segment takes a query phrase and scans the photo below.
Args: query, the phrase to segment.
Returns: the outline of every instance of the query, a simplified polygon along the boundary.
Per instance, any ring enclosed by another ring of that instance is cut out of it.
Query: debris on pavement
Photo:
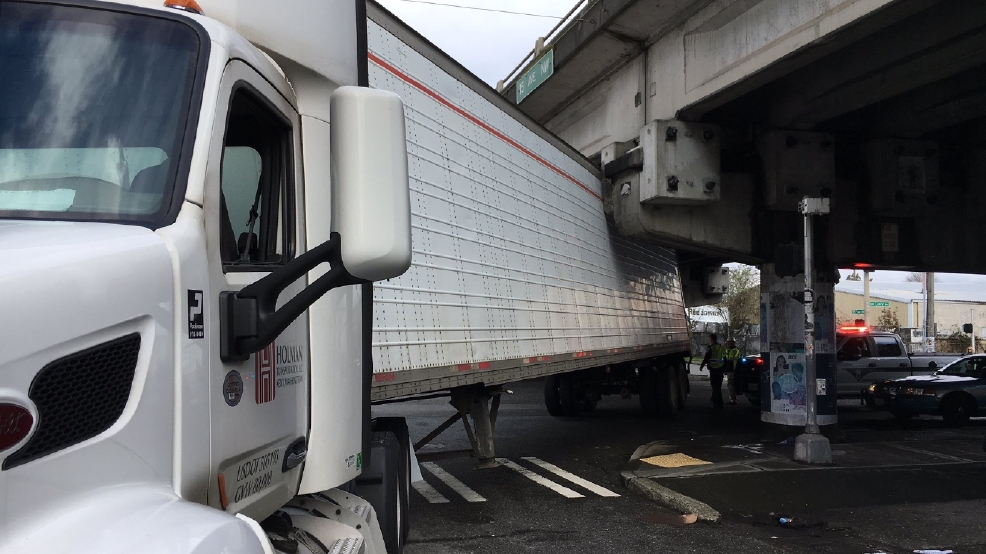
[[[675,468],[700,465],[709,465],[711,462],[703,460],[681,453],[673,453],[671,454],[659,455],[641,459],[640,461],[656,466],[664,468]]]
[[[698,515],[694,513],[682,514],[653,513],[646,516],[646,520],[653,523],[676,526],[682,526],[694,524],[698,521]]]

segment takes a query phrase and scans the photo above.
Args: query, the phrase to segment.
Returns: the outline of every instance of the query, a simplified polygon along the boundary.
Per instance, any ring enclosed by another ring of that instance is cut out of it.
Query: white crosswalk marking
[[[567,498],[585,498],[583,495],[568,488],[552,481],[521,466],[505,458],[497,458],[496,460],[505,466],[516,471],[522,475],[535,482],[550,489]]]
[[[553,473],[602,497],[619,497],[620,495],[564,470],[550,463],[541,460],[535,457],[522,457],[521,459],[539,466]]]
[[[438,503],[449,503],[450,501],[443,495],[423,479],[419,481],[411,483],[412,487],[422,495],[428,502],[433,504]]]
[[[419,465],[427,470],[443,482],[469,502],[484,502],[487,500],[457,479],[432,462],[423,462]]]

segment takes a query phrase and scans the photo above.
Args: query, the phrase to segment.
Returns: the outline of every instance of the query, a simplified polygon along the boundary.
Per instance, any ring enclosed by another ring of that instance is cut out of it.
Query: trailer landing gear
[[[461,419],[472,448],[467,450],[417,454],[418,459],[422,461],[461,455],[471,455],[477,459],[480,470],[499,466],[495,458],[495,449],[493,437],[501,395],[511,393],[501,386],[487,387],[480,384],[452,388],[450,403],[457,412],[414,445],[415,453]]]

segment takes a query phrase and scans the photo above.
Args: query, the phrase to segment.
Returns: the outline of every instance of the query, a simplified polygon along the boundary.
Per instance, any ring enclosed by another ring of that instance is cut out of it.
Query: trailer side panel
[[[405,102],[412,202],[413,266],[404,276],[374,286],[374,399],[388,398],[476,382],[496,383],[687,349],[687,331],[675,256],[672,250],[625,241],[606,223],[600,179],[580,155],[532,130],[529,122],[486,99],[476,89],[478,81],[465,83],[434,62],[445,56],[421,41],[412,46],[376,22],[383,16],[375,10],[368,27],[370,86],[397,92]],[[383,22],[392,29],[395,19]]]

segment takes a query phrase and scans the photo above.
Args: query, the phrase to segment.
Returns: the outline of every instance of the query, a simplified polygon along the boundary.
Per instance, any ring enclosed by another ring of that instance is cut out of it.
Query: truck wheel
[[[400,554],[403,550],[405,521],[407,513],[407,498],[403,482],[409,482],[406,452],[402,452],[399,440],[393,432],[386,431],[372,433],[370,464],[357,480],[359,494],[372,505],[376,513],[388,554]]]
[[[664,416],[671,415],[677,410],[678,404],[678,384],[675,372],[670,368],[665,366],[657,369],[656,374],[656,397],[658,405],[658,413]]]
[[[558,417],[564,415],[561,404],[560,395],[560,382],[559,375],[550,375],[545,378],[545,388],[544,393],[545,403],[548,413],[553,416]]]
[[[591,412],[595,410],[598,404],[599,400],[598,396],[593,396],[595,397],[585,399],[582,404],[583,410],[585,412]]]
[[[954,427],[962,426],[968,422],[975,410],[975,402],[971,398],[954,394],[945,397],[942,401],[940,410],[946,425]]]
[[[686,370],[683,365],[679,364],[675,370],[677,375],[678,391],[678,409],[683,410],[685,409],[689,391],[689,384]]]
[[[563,415],[573,417],[578,416],[582,410],[581,399],[578,395],[578,390],[572,373],[566,373],[559,376],[559,387],[560,403]]]
[[[380,432],[392,432],[397,437],[401,450],[401,459],[403,463],[400,467],[399,481],[402,485],[399,517],[400,539],[401,550],[406,542],[410,529],[410,512],[409,505],[411,493],[411,450],[412,446],[406,419],[402,417],[379,417],[374,420],[374,430]]]
[[[644,417],[653,417],[659,414],[658,404],[657,375],[656,369],[652,367],[643,367],[638,369],[638,388],[639,400]]]

